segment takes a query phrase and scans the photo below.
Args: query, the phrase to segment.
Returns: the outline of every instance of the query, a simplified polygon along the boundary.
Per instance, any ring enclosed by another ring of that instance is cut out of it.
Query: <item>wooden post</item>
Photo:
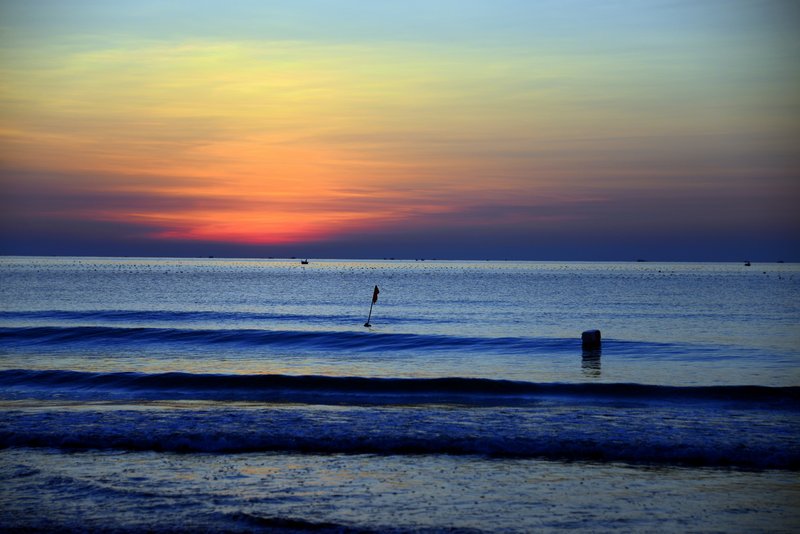
[[[596,330],[588,330],[583,332],[581,337],[582,341],[582,348],[585,350],[597,350],[601,348],[601,331],[594,329]]]

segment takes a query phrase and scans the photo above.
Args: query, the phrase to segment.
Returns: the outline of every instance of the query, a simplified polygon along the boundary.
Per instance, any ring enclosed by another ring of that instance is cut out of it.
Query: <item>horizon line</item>
[[[504,262],[553,263],[557,262],[572,263],[684,263],[777,264],[799,264],[800,260],[760,260],[744,259],[730,260],[654,259],[655,260],[641,258],[631,259],[530,259],[508,258],[429,258],[375,257],[329,257],[295,256],[222,256],[210,255],[206,256],[194,255],[173,256],[165,255],[108,255],[86,254],[6,254],[0,253],[0,258],[87,258],[110,259],[203,260],[238,260],[309,261],[367,261],[440,262]]]

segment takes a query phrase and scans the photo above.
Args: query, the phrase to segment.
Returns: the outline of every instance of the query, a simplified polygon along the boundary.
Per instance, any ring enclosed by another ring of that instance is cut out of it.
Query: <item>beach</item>
[[[473,532],[588,531],[796,531],[800,526],[800,374],[800,266],[796,264],[601,262],[521,262],[378,260],[290,260],[40,257],[0,257],[0,476],[3,480],[0,522],[10,530],[233,531]],[[581,348],[581,331],[600,328],[603,348],[588,352]],[[380,288],[368,328],[364,327],[375,284]]]

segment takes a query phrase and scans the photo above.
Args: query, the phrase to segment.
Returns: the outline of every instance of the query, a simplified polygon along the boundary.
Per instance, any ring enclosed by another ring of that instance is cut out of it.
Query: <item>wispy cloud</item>
[[[306,1],[288,4],[239,1],[227,5],[144,2],[4,5],[0,63],[0,156],[3,162],[4,224],[20,229],[25,221],[48,221],[83,232],[90,222],[156,242],[187,240],[255,244],[319,243],[367,233],[424,236],[420,229],[439,228],[448,241],[461,232],[488,235],[546,230],[576,239],[587,229],[633,235],[638,232],[738,231],[750,222],[765,230],[798,226],[785,199],[797,194],[796,118],[800,108],[794,89],[800,77],[791,60],[799,42],[781,16],[788,8],[782,2],[665,2],[637,5],[608,2],[452,2],[371,3]]]

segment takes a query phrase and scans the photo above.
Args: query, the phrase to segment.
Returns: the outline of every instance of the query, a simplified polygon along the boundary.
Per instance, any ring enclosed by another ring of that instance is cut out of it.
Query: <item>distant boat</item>
[[[748,266],[747,267],[751,266],[751,262],[750,261],[746,261],[744,264],[744,266]]]
[[[310,264],[308,263],[310,262],[306,259],[302,260],[301,259],[301,264],[304,265]]]

